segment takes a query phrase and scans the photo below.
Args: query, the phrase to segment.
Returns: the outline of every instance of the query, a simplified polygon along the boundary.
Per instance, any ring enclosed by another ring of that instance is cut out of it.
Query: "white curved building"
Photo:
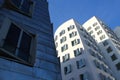
[[[113,72],[114,70],[114,74],[113,74],[116,78],[116,80],[120,80],[120,44],[119,39],[113,31],[112,29],[111,29],[99,19],[94,16],[91,18],[83,24],[83,26],[86,30],[96,41],[102,52],[102,55],[106,58],[107,66],[108,64]]]
[[[56,31],[54,35],[54,37],[57,53],[58,51],[58,57],[60,57],[61,69],[62,76],[62,80],[115,80],[113,76],[112,78],[112,72],[109,67],[104,62],[105,59],[104,58],[101,54],[101,53],[95,41],[86,31],[81,25],[74,20],[72,19],[71,19],[67,21],[60,26],[59,27]]]

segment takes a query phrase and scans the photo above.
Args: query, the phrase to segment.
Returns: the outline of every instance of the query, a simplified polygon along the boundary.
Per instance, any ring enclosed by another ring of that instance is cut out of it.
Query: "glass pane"
[[[30,9],[30,0],[24,0],[21,6],[21,10],[27,13],[29,13]]]
[[[20,34],[21,31],[16,25],[12,24],[11,25],[6,38],[4,43],[3,48],[14,54],[15,54],[15,49],[16,51],[18,41]]]
[[[18,56],[19,57],[24,60],[27,61],[28,61],[30,53],[30,49],[32,37],[27,34],[28,33],[23,32],[23,33],[20,44]]]
[[[11,0],[11,2],[15,5],[17,6],[15,7],[19,7],[21,5],[21,1],[23,0]]]

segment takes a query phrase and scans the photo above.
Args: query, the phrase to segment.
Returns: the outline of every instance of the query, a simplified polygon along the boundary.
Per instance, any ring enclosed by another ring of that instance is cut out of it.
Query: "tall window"
[[[60,43],[62,43],[66,41],[66,36],[62,37],[62,39],[60,39]]]
[[[65,35],[65,30],[62,30],[59,35],[62,36],[64,33]]]
[[[17,8],[26,13],[30,13],[31,5],[31,1],[29,0],[11,0],[12,2]]]
[[[77,66],[78,69],[83,68],[81,67],[85,67],[86,63],[85,65],[85,59],[80,59],[80,60],[76,62]]]
[[[61,47],[61,52],[62,52],[68,49],[68,45],[66,44]]]
[[[72,70],[71,65],[66,65],[68,66],[64,67],[64,73],[67,74],[71,73]]]
[[[80,39],[76,39],[71,42],[72,44],[72,46],[74,46],[80,43]]]
[[[113,49],[109,46],[107,49],[108,54],[109,53],[113,51]]]
[[[109,44],[107,40],[106,39],[103,43],[104,46],[107,46]]]
[[[32,15],[33,5],[33,1],[29,0],[5,0],[4,7],[11,10],[16,11],[24,15],[31,17]]]
[[[118,70],[120,70],[120,62],[116,64],[117,71]]]
[[[68,27],[68,31],[72,30],[73,28],[74,30],[74,25],[71,25]]]
[[[76,48],[78,49],[74,50],[74,55],[75,57],[80,55],[82,52],[83,51],[82,48]]]
[[[70,39],[71,38],[77,35],[77,32],[75,31],[69,34]]]
[[[89,80],[88,75],[87,73],[83,73],[85,74],[80,74],[80,80]]]
[[[12,56],[12,59],[15,59],[19,61],[17,62],[21,62],[27,64],[32,64],[33,57],[33,53],[32,53],[34,49],[32,49],[33,47],[35,37],[31,34],[27,32],[22,30],[22,29],[18,27],[14,24],[12,23],[9,28],[8,32],[3,44],[2,49],[6,50],[6,52],[7,50],[6,55],[11,56],[10,59]]]
[[[69,54],[65,54],[63,57],[63,62],[68,61],[70,59],[70,55]]]

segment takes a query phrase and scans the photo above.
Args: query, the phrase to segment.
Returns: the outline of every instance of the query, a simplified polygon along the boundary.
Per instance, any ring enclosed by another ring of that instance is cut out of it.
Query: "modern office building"
[[[120,39],[120,26],[117,26],[114,30],[114,31],[119,39]]]
[[[48,4],[47,0],[0,0],[0,80],[61,80],[60,72],[59,61],[55,50],[53,32],[53,27],[50,21],[49,13],[48,8]]]
[[[54,35],[54,37],[56,48],[58,55],[58,57],[60,57],[61,68],[62,80],[115,80],[115,78],[111,75],[113,74],[109,66],[106,65],[104,57],[101,54],[101,52],[95,41],[86,31],[81,25],[74,20],[72,19],[69,20],[65,22],[60,26],[59,26]]]
[[[114,71],[114,74],[113,75],[117,78],[115,79],[120,80],[120,44],[119,39],[113,31],[113,30],[108,27],[104,22],[94,16],[94,17],[91,18],[83,24],[83,26],[86,30],[96,41],[102,52],[102,55],[105,57],[107,65],[111,68],[112,71]]]

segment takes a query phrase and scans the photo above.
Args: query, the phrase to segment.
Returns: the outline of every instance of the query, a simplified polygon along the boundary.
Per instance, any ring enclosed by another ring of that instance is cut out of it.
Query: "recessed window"
[[[76,62],[77,66],[78,70],[79,69],[86,66],[85,61],[85,59],[80,59],[80,60]]]
[[[61,38],[63,39],[60,39],[60,43],[62,43],[66,41],[66,37],[65,36]]]
[[[58,43],[56,41],[55,45],[57,49],[58,46]]]
[[[70,55],[69,54],[65,54],[63,57],[63,62],[68,61],[70,59]]]
[[[61,47],[61,52],[62,52],[68,49],[68,45],[66,44]]]
[[[63,30],[60,32],[60,36],[63,36],[61,35],[65,34],[65,30]]]
[[[116,64],[117,71],[118,70],[120,70],[120,62]]]
[[[114,53],[111,57],[112,61],[115,61],[117,58],[115,54]]]
[[[100,29],[100,26],[96,26],[95,28],[95,32],[96,31]]]
[[[102,32],[102,30],[99,30],[97,33],[97,35],[100,35]]]
[[[69,34],[70,39],[71,38],[77,35],[77,32],[75,31]]]
[[[109,53],[113,51],[111,47],[108,47],[107,50],[108,54]]]
[[[70,25],[68,28],[68,31],[72,30],[72,28],[73,30],[75,26],[74,25]]]
[[[76,48],[78,49],[74,50],[74,55],[75,57],[80,55],[82,52],[83,51],[82,48]]]
[[[80,43],[80,39],[76,39],[71,42],[72,44],[72,46],[74,46]]]
[[[64,67],[64,73],[67,74],[71,73],[72,70],[71,65],[66,65],[68,66]]]
[[[80,80],[89,80],[88,75],[87,73],[83,73],[85,74],[80,74]]]
[[[101,40],[105,39],[105,35],[101,35],[103,36],[100,36],[100,40]]]
[[[31,16],[33,7],[33,2],[30,0],[9,0],[11,1],[7,0],[9,1],[6,0],[5,3],[5,7],[8,7],[6,8],[11,9],[19,12],[28,16]],[[8,6],[8,4],[9,4],[9,5]]]
[[[3,54],[2,56],[4,56],[8,58],[8,59],[12,59],[13,60],[27,65],[31,65],[31,67],[34,63],[32,62],[34,62],[35,48],[35,35],[34,37],[31,33],[27,32],[20,28],[16,25],[12,23],[9,27],[7,34],[4,41],[1,49],[0,50],[1,52],[2,50]]]
[[[87,28],[87,31],[91,30],[91,26]]]
[[[57,41],[58,37],[57,35],[56,35],[54,40]]]
[[[109,44],[107,40],[106,39],[103,43],[104,46],[107,46]]]

